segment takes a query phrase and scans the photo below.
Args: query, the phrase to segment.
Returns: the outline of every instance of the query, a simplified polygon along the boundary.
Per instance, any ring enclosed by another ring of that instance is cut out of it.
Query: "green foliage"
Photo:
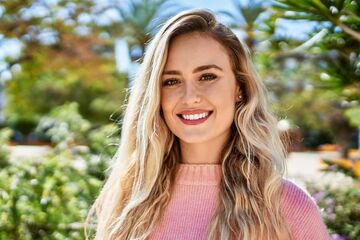
[[[116,144],[119,137],[119,129],[117,125],[112,123],[110,124],[103,125],[97,128],[91,128],[91,123],[80,114],[79,109],[79,104],[75,102],[71,102],[55,108],[47,115],[41,118],[36,129],[37,133],[49,138],[50,141],[57,147],[67,148],[76,145],[83,144],[88,145],[92,153],[105,154],[108,158],[114,154],[114,149],[104,149],[104,146],[108,146]]]
[[[297,20],[300,19],[329,22],[336,26],[338,26],[347,34],[358,41],[360,41],[360,21],[359,17],[360,13],[359,6],[359,2],[351,0],[325,0],[321,1],[315,0],[277,0],[274,6],[286,12],[285,17],[289,19],[293,19]]]
[[[31,156],[12,160],[10,164],[0,170],[0,239],[5,240],[20,239],[25,240],[84,239],[84,224],[88,211],[99,191],[107,170],[111,158],[114,154],[119,140],[119,127],[113,123],[92,129],[90,123],[79,112],[79,105],[75,103],[69,103],[54,109],[46,116],[41,119],[37,129],[50,139],[55,146],[45,155],[41,157],[31,158]],[[0,141],[6,140],[9,133],[5,131],[0,133]]]
[[[91,131],[87,134],[86,140],[90,152],[93,153],[90,157],[89,174],[103,180],[105,179],[106,173],[104,170],[108,168],[110,160],[114,155],[118,147],[120,136],[120,132],[118,127],[114,124],[108,124],[103,126],[102,126]]]
[[[80,112],[92,122],[105,123],[111,114],[118,112],[125,96],[126,76],[117,74],[115,68],[114,64],[96,55],[89,50],[90,46],[85,46],[91,44],[86,40],[81,44],[76,42],[82,39],[68,40],[70,45],[75,48],[61,51],[53,50],[52,51],[41,48],[39,53],[35,54],[33,59],[27,62],[22,65],[22,72],[18,73],[12,80],[7,83],[6,88],[8,99],[6,107],[6,113],[9,124],[16,126],[20,129],[22,123],[26,123],[31,122],[35,124],[41,116],[50,112],[53,108],[72,101],[78,102]],[[68,51],[78,51],[78,54],[71,56]],[[49,59],[55,59],[50,62]]]
[[[95,1],[89,0],[63,0],[48,2],[44,2],[40,0],[13,0],[11,1],[0,1],[1,10],[0,33],[4,38],[1,40],[12,39],[21,42],[22,51],[19,56],[10,56],[4,59],[6,63],[0,73],[4,70],[12,71],[12,66],[29,61],[33,58],[33,54],[37,52],[34,49],[40,46],[52,46],[57,45],[57,47],[62,46],[64,35],[69,34],[75,34],[77,27],[85,27],[78,20],[81,15],[90,13]],[[5,41],[0,41],[1,46]]]
[[[357,240],[360,235],[360,188],[355,185],[351,187],[344,189],[331,190],[330,188],[322,189],[317,189],[310,184],[306,187],[310,192],[315,200],[322,211],[323,217],[326,224],[329,230],[333,236],[340,236],[344,238],[333,238],[338,239],[342,239]]]
[[[278,61],[289,62],[294,61],[298,62],[298,76],[304,76],[303,84],[315,89],[317,96],[313,95],[312,104],[304,104],[303,110],[298,107],[289,111],[290,115],[296,115],[298,110],[302,113],[298,121],[304,120],[302,126],[306,125],[311,128],[316,125],[318,130],[331,132],[335,142],[343,148],[342,154],[346,156],[347,150],[353,143],[351,137],[356,130],[349,124],[356,122],[357,113],[347,108],[358,108],[360,96],[360,47],[360,2],[348,0],[341,1],[326,0],[322,1],[312,0],[276,0],[272,6],[274,23],[280,18],[293,20],[293,24],[313,23],[314,27],[308,34],[308,39],[303,43],[293,44],[287,38],[286,41],[272,39],[272,46],[278,44],[280,53],[272,52],[272,56]],[[287,101],[287,99],[298,106],[309,101],[307,90],[303,88],[288,92],[279,102]],[[311,71],[306,71],[301,67],[304,63],[313,65]],[[323,120],[314,121],[308,118],[310,114],[316,116],[314,120],[320,116]],[[285,72],[288,69],[285,64]]]
[[[302,56],[307,59],[312,60],[319,70],[323,73],[317,77],[316,82],[317,86],[324,90],[328,90],[337,92],[342,100],[352,101],[360,99],[360,67],[359,63],[360,45],[360,2],[350,0],[342,1],[336,1],[328,0],[324,1],[308,0],[299,1],[291,0],[277,0],[273,7],[278,10],[282,18],[294,20],[305,20],[316,23],[316,25],[309,35],[309,40],[297,48],[293,49],[293,53],[302,54],[307,53],[308,55]]]
[[[78,18],[80,14],[90,12],[92,6],[94,6],[94,1],[90,0],[62,0],[50,2],[45,4],[41,1],[37,0],[15,0],[11,1],[1,1],[2,10],[3,8],[0,25],[0,32],[7,38],[14,38],[21,39],[25,43],[29,45],[42,42],[40,35],[45,32],[60,38],[62,34],[71,32],[79,25]],[[66,17],[59,17],[59,14],[66,14]],[[69,24],[65,24],[66,20]]]
[[[278,58],[270,51],[256,53],[254,60],[260,75],[269,91],[269,100],[273,110],[279,118],[288,120],[293,130],[299,132],[301,140],[301,144],[307,148],[314,149],[321,144],[333,142],[334,135],[336,136],[338,128],[331,124],[331,114],[335,113],[333,103],[338,100],[338,96],[335,92],[321,90],[313,83],[318,74],[316,74],[317,68],[312,61],[297,61],[296,59]]]
[[[9,165],[9,150],[7,145],[9,142],[10,138],[12,134],[12,130],[7,128],[5,128],[0,130],[0,169],[5,167]]]
[[[33,159],[18,159],[17,162],[5,169],[1,170],[0,175],[0,239],[21,239],[25,240],[29,239],[84,239],[83,232],[83,223],[86,217],[88,210],[99,190],[102,182],[88,173],[88,159],[82,155],[68,150],[69,151],[53,152],[48,155],[41,158]]]
[[[307,90],[283,92],[283,94],[279,95],[280,99],[273,104],[273,108],[278,115],[289,120],[292,126],[301,129],[303,140],[302,140],[305,147],[312,149],[316,149],[319,145],[331,142],[334,137],[337,133],[338,127],[331,125],[331,112],[334,112],[332,101],[333,97],[332,94],[326,94],[320,90],[311,88]],[[296,79],[292,78],[295,83]]]
[[[231,12],[227,11],[220,11],[220,13],[230,17],[232,21],[229,25],[230,28],[243,31],[245,33],[245,37],[244,41],[252,53],[255,46],[256,41],[260,41],[262,39],[266,39],[269,37],[267,33],[265,37],[260,35],[264,35],[265,31],[263,31],[265,26],[260,24],[264,21],[259,21],[261,15],[266,12],[266,8],[264,2],[265,1],[253,0],[249,0],[246,4],[241,1],[233,0],[233,4],[235,8],[235,14]]]
[[[36,129],[37,133],[48,138],[54,146],[54,150],[61,152],[71,148],[80,154],[84,154],[84,158],[88,159],[89,170],[89,174],[100,179],[105,179],[105,173],[104,171],[108,166],[109,161],[115,153],[119,142],[120,133],[119,128],[116,124],[111,123],[95,128],[91,128],[90,122],[83,117],[79,112],[78,104],[74,102],[53,109],[48,115],[41,118]]]
[[[350,122],[352,125],[360,128],[360,107],[355,107],[357,108],[350,108],[345,111],[345,115],[350,119]]]
[[[101,154],[107,157],[112,157],[115,153],[115,151],[118,146],[119,136],[119,128],[114,124],[107,124],[89,132],[86,139],[89,147],[92,152]]]
[[[36,131],[50,138],[51,142],[58,146],[60,145],[66,148],[77,143],[78,144],[84,142],[84,136],[86,132],[90,129],[90,122],[84,119],[79,113],[79,106],[77,102],[72,102],[59,107],[55,108],[50,112],[48,116],[41,118],[37,127]]]
[[[23,133],[28,134],[41,116],[47,113],[53,108],[69,101],[75,101],[79,103],[81,113],[94,122],[103,123],[107,121],[109,115],[118,111],[124,96],[122,91],[126,84],[126,76],[117,74],[113,60],[109,58],[109,51],[112,47],[111,40],[100,38],[97,34],[93,19],[97,18],[97,12],[93,8],[96,3],[92,0],[62,0],[45,3],[41,0],[25,1],[13,0],[15,1],[0,1],[1,13],[0,32],[3,37],[0,42],[3,48],[6,39],[14,39],[21,43],[20,56],[11,56],[5,59],[0,70],[0,75],[5,71],[12,71],[12,79],[6,85],[6,92],[8,99],[6,106],[6,115],[7,123]],[[79,34],[78,29],[87,29],[87,34]],[[91,19],[84,22],[86,18]]]
[[[121,22],[115,22],[109,26],[101,27],[107,32],[114,36],[120,36],[127,39],[129,46],[139,46],[144,54],[145,46],[158,29],[158,26],[173,15],[174,13],[173,7],[176,7],[176,11],[180,11],[180,7],[175,3],[171,3],[167,0],[145,0],[141,1],[133,0],[129,0],[125,8],[123,3],[118,4],[116,3],[112,3],[110,8],[116,11],[121,17]]]

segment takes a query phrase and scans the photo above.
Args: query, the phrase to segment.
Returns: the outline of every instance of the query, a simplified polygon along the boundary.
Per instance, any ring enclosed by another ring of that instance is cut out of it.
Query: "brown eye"
[[[168,79],[164,81],[163,82],[163,86],[172,86],[178,84],[179,81],[176,79]]]
[[[205,74],[201,76],[200,80],[205,81],[210,81],[216,79],[217,76],[213,74]]]

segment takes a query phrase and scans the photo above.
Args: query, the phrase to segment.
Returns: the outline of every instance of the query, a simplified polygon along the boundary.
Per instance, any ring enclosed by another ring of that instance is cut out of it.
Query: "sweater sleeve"
[[[318,207],[315,202],[307,192],[294,183],[288,180],[283,179],[283,183],[281,197],[281,209],[282,213],[291,233],[293,240],[331,240],[328,231],[323,221]]]

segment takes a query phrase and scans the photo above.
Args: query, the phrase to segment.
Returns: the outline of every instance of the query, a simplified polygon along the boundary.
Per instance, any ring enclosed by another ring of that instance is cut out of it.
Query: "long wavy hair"
[[[158,224],[171,197],[171,192],[180,157],[179,141],[168,128],[162,115],[160,100],[161,87],[160,78],[167,59],[169,43],[177,36],[194,32],[199,32],[214,39],[224,46],[231,60],[232,67],[237,83],[242,91],[243,99],[237,103],[232,129],[231,137],[223,149],[221,158],[222,178],[220,185],[220,200],[207,232],[208,239],[244,239],[248,240],[269,239],[290,239],[289,231],[281,214],[280,204],[281,184],[285,169],[286,152],[276,126],[277,122],[266,106],[265,89],[255,72],[247,49],[230,29],[217,21],[212,13],[206,10],[197,9],[182,12],[167,21],[155,36],[148,47],[128,100],[123,119],[121,142],[110,168],[110,173],[98,197],[89,212],[87,223],[94,214],[97,218],[95,240],[146,239]]]

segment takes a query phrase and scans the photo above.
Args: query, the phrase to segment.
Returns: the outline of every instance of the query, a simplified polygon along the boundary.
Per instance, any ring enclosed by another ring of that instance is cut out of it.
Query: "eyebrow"
[[[206,70],[213,68],[217,69],[221,71],[222,71],[224,70],[220,67],[214,64],[209,64],[211,65],[205,65],[196,67],[193,71],[193,73],[194,73]],[[167,70],[163,72],[163,75],[181,75],[181,72],[176,70]]]

